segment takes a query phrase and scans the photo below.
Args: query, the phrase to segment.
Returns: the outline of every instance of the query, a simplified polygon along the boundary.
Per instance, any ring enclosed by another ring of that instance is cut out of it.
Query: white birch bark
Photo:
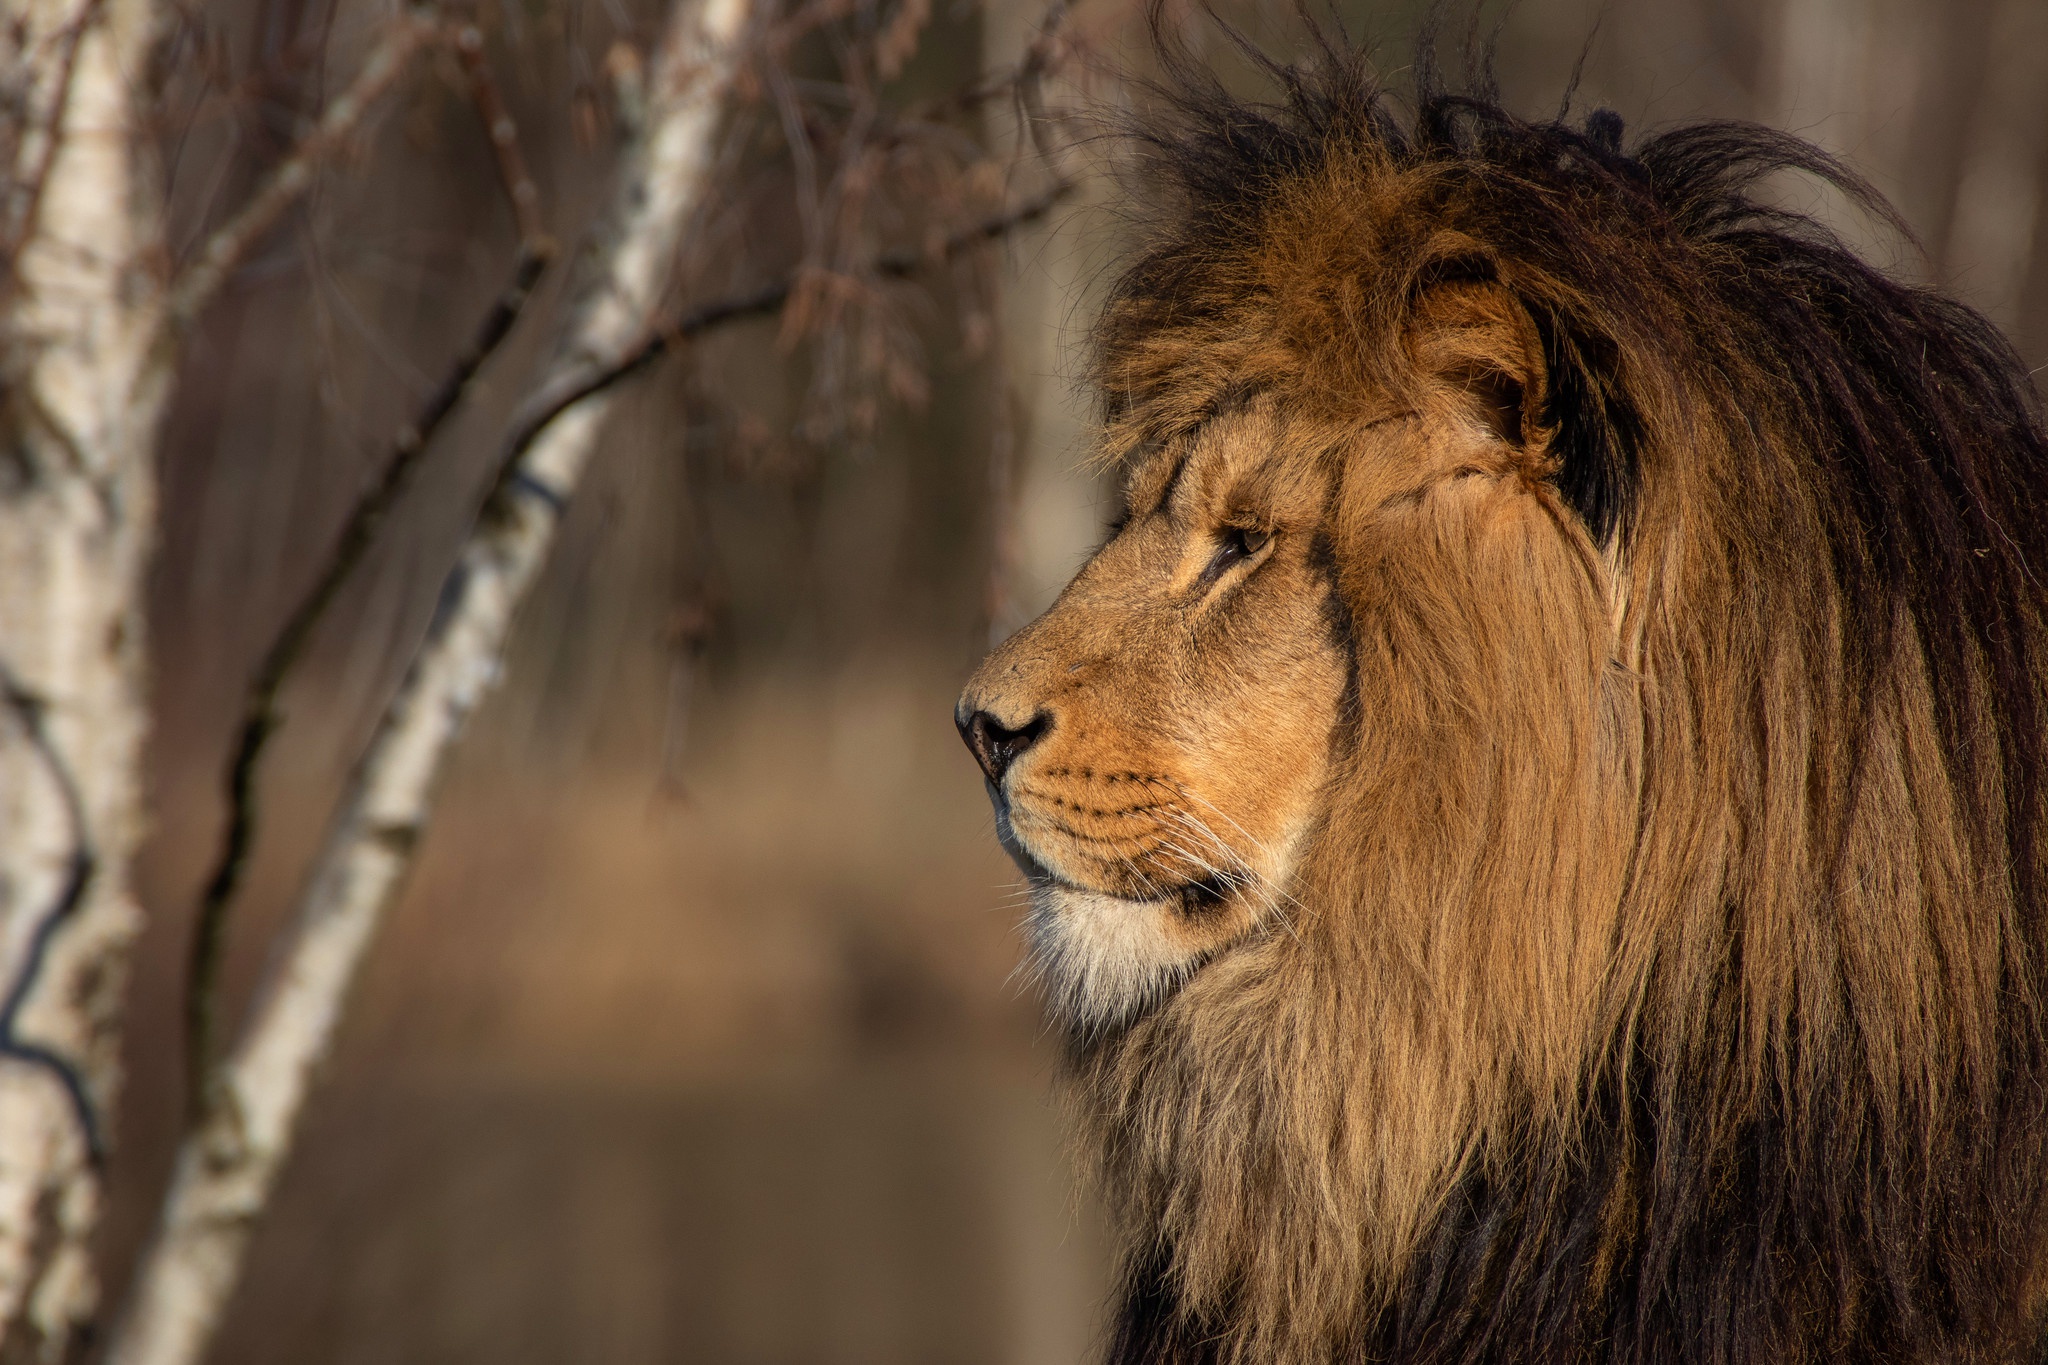
[[[0,76],[18,102],[3,221],[14,255],[0,338],[0,688],[11,694],[0,713],[0,996],[9,1002],[0,1013],[0,1354],[10,1360],[59,1360],[96,1304],[87,1242],[97,1215],[100,1176],[90,1147],[117,1088],[118,1005],[129,947],[139,921],[126,870],[141,831],[138,761],[144,729],[142,578],[153,534],[153,449],[165,378],[155,347],[162,302],[157,198],[135,106],[155,33],[152,0],[0,0]]]
[[[314,1070],[329,1047],[345,998],[382,912],[399,885],[429,813],[435,782],[453,742],[497,673],[512,618],[552,545],[559,516],[600,436],[611,399],[599,392],[565,409],[532,440],[479,519],[444,592],[441,609],[357,771],[243,1031],[225,1061],[207,1119],[182,1148],[160,1222],[110,1346],[108,1365],[189,1365],[200,1358],[232,1290],[253,1227],[285,1159]],[[632,350],[655,322],[688,223],[707,188],[714,135],[755,0],[679,0],[652,65],[643,131],[623,170],[610,237],[568,338],[534,391],[546,394]]]
[[[0,14],[19,48],[7,53],[8,77],[28,111],[9,166],[8,228],[19,244],[1,348],[8,400],[0,421],[0,684],[16,694],[0,720],[0,976],[10,1002],[0,1063],[0,1347],[10,1359],[61,1359],[96,1302],[87,1244],[97,1214],[99,1180],[82,1115],[58,1068],[74,1076],[96,1127],[112,1103],[117,1076],[117,1010],[128,947],[139,920],[125,872],[141,826],[137,759],[144,730],[141,589],[154,518],[153,445],[165,376],[153,356],[161,298],[154,184],[142,167],[135,100],[155,30],[151,0],[6,0]],[[67,901],[65,886],[89,868],[81,894]]]

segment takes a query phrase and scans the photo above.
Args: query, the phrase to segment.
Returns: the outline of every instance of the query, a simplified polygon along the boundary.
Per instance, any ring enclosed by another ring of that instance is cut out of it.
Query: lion
[[[1124,1246],[1111,1362],[2007,1362],[2034,1351],[2042,1326],[2048,1103],[2042,801],[2048,441],[2026,367],[1980,314],[1868,265],[1821,225],[1764,201],[1762,181],[1792,170],[1888,211],[1862,180],[1817,147],[1752,124],[1695,123],[1627,144],[1615,114],[1534,122],[1429,80],[1404,117],[1353,51],[1330,44],[1261,103],[1234,97],[1180,56],[1142,136],[1165,208],[1108,300],[1095,339],[1101,455],[1120,472],[1122,509],[1103,544],[1044,615],[994,650],[965,687],[956,719],[986,778],[1000,838],[1030,880],[1029,954],[1065,1043],[1065,1081]]]

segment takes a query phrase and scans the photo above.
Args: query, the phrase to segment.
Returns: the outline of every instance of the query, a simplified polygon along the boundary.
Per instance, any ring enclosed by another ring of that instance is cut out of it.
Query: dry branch
[[[320,574],[284,622],[257,666],[245,693],[242,721],[225,780],[227,815],[220,848],[205,887],[195,921],[186,984],[186,1066],[188,1123],[202,1123],[214,1074],[216,994],[226,943],[226,921],[257,833],[256,769],[278,723],[281,688],[336,596],[368,552],[383,524],[411,481],[434,436],[464,398],[477,374],[516,324],[556,249],[541,223],[538,190],[530,174],[519,134],[483,53],[483,36],[474,25],[466,25],[455,38],[479,116],[490,143],[522,242],[509,284],[493,303],[468,346],[411,422],[399,432],[379,479],[356,501]]]
[[[438,9],[431,4],[410,6],[387,24],[350,86],[328,104],[312,129],[299,141],[227,223],[212,233],[173,281],[168,292],[167,325],[180,330],[195,321],[235,269],[288,208],[310,187],[316,167],[351,137],[380,96],[401,77],[416,54],[442,30]]]
[[[650,328],[636,343],[608,362],[577,373],[562,374],[539,391],[513,422],[514,434],[502,458],[502,469],[512,471],[532,440],[565,410],[607,390],[640,371],[681,343],[723,324],[777,313],[795,294],[799,277],[791,277],[739,294],[696,305]],[[1011,208],[974,223],[944,238],[933,251],[898,250],[876,257],[868,267],[873,276],[887,280],[904,280],[933,264],[949,260],[974,247],[999,240],[1020,227],[1044,218],[1074,187],[1072,182],[1057,181],[1039,194]]]
[[[601,432],[609,398],[599,395],[563,410],[532,438],[519,462],[491,493],[443,593],[441,608],[360,764],[252,1012],[209,1097],[205,1122],[182,1146],[159,1225],[111,1344],[109,1365],[189,1365],[200,1357],[238,1275],[246,1243],[286,1155],[314,1067],[327,1052],[345,995],[379,918],[402,877],[430,810],[434,782],[452,742],[496,675],[511,619],[554,539],[558,519]],[[579,372],[610,363],[647,334],[712,164],[712,140],[753,0],[706,0],[676,6],[656,59],[646,129],[620,186],[614,236],[555,369]]]
[[[540,211],[539,190],[531,174],[517,130],[484,52],[484,38],[481,30],[472,24],[464,26],[456,36],[456,50],[470,86],[472,98],[492,146],[494,159],[523,244],[531,251],[545,240],[546,232]]]
[[[257,833],[259,811],[255,781],[260,758],[282,718],[279,707],[283,685],[345,582],[364,559],[393,508],[410,485],[434,437],[465,396],[478,373],[515,325],[552,256],[552,247],[542,238],[529,240],[516,261],[511,282],[493,303],[471,342],[410,423],[399,432],[379,478],[354,505],[318,577],[285,620],[256,668],[245,694],[241,725],[226,777],[227,816],[221,846],[203,892],[193,934],[186,990],[188,1120],[196,1125],[204,1119],[213,1082],[218,978],[225,947],[227,915],[242,880]]]

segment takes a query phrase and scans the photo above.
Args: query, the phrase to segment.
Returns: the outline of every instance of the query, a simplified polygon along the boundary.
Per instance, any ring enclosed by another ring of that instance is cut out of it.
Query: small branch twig
[[[1050,162],[1056,154],[1047,137],[1043,84],[1053,65],[1061,35],[1071,8],[1070,0],[1053,0],[1040,20],[1038,29],[1010,81],[1021,119],[1026,124],[1028,136],[1040,156]]]
[[[65,872],[50,907],[37,916],[19,969],[0,1006],[0,1053],[44,1068],[62,1085],[72,1105],[90,1161],[97,1167],[105,1156],[104,1131],[93,1098],[79,1068],[49,1049],[18,1037],[18,1018],[40,975],[51,938],[82,904],[98,865],[79,788],[43,724],[44,702],[24,687],[4,662],[0,662],[0,695],[57,788],[71,832]]]
[[[366,555],[394,506],[408,487],[435,435],[463,398],[477,374],[513,328],[552,257],[553,247],[543,238],[522,248],[509,286],[497,297],[469,345],[409,425],[399,431],[378,481],[361,496],[348,517],[319,576],[287,618],[254,672],[245,694],[241,725],[226,779],[227,820],[220,847],[197,914],[186,983],[186,1043],[188,1120],[196,1123],[205,1112],[213,1079],[218,985],[228,912],[245,874],[260,815],[254,778],[262,755],[281,720],[279,704],[282,687],[341,588]]]
[[[1025,98],[1025,89],[1034,88],[1052,71],[1059,56],[1059,44],[1066,31],[1073,6],[1072,0],[1050,0],[1036,27],[1033,38],[1018,61],[1007,68],[986,74],[956,89],[913,104],[890,121],[898,125],[922,123],[971,112],[1000,97]],[[1034,101],[1034,107],[1042,107],[1042,102]]]
[[[541,215],[539,190],[531,174],[517,132],[484,52],[484,35],[475,24],[467,24],[456,35],[455,47],[469,83],[472,97],[491,143],[500,177],[522,242],[530,244],[543,241],[547,234]]]
[[[191,325],[259,240],[311,185],[314,167],[352,136],[378,98],[402,76],[412,59],[441,29],[439,13],[431,3],[408,7],[389,24],[349,87],[326,106],[317,122],[227,223],[211,234],[195,256],[174,278],[166,293],[165,326],[175,332]]]
[[[259,813],[254,779],[263,752],[280,721],[280,689],[341,588],[366,555],[388,515],[410,483],[434,435],[466,394],[472,381],[516,323],[556,249],[540,223],[537,189],[528,171],[520,137],[484,57],[481,31],[469,24],[457,35],[456,46],[464,61],[479,116],[490,139],[522,243],[509,286],[497,297],[468,346],[407,428],[400,430],[378,482],[364,493],[350,513],[319,577],[287,618],[252,677],[245,695],[242,722],[226,779],[227,819],[220,847],[196,917],[186,982],[186,1072],[188,1123],[198,1124],[207,1110],[213,1081],[218,983],[225,947],[227,918],[255,840]]]
[[[691,308],[655,328],[605,366],[563,376],[555,385],[543,388],[516,419],[502,456],[500,482],[504,481],[534,438],[564,411],[641,371],[680,342],[689,340],[718,325],[773,314],[787,302],[798,287],[795,275],[762,287]],[[1074,182],[1060,181],[1026,202],[976,223],[944,239],[935,250],[900,250],[882,254],[869,267],[874,275],[891,280],[907,279],[931,264],[948,260],[975,246],[1000,239],[1017,228],[1044,217],[1074,189]]]

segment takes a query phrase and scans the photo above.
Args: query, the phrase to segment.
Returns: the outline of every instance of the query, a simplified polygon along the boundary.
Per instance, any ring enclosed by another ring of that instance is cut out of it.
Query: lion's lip
[[[996,834],[999,842],[1029,881],[1036,885],[1059,882],[1053,873],[1030,852],[1016,832],[1011,819],[1009,798],[997,784],[985,778],[984,784],[993,808]]]
[[[981,783],[989,793],[989,804],[995,807],[995,839],[1022,873],[1026,881],[1036,888],[1047,886],[1060,886],[1066,890],[1088,890],[1083,886],[1076,886],[1040,862],[1010,822],[1010,796],[993,783],[983,779]]]
[[[1009,796],[995,783],[984,779],[984,785],[992,805],[998,842],[1034,888],[1060,890],[1125,902],[1134,907],[1154,908],[1172,906],[1191,916],[1207,912],[1226,902],[1236,887],[1222,874],[1161,887],[1158,896],[1136,897],[1112,889],[1087,885],[1058,874],[1030,850],[1013,826]]]
[[[1000,844],[1035,889],[1056,888],[1080,894],[1108,896],[1113,899],[1130,899],[1110,891],[1086,886],[1059,875],[1032,852],[1014,828],[1009,798],[996,783],[985,780],[985,785],[994,811],[996,835]]]

